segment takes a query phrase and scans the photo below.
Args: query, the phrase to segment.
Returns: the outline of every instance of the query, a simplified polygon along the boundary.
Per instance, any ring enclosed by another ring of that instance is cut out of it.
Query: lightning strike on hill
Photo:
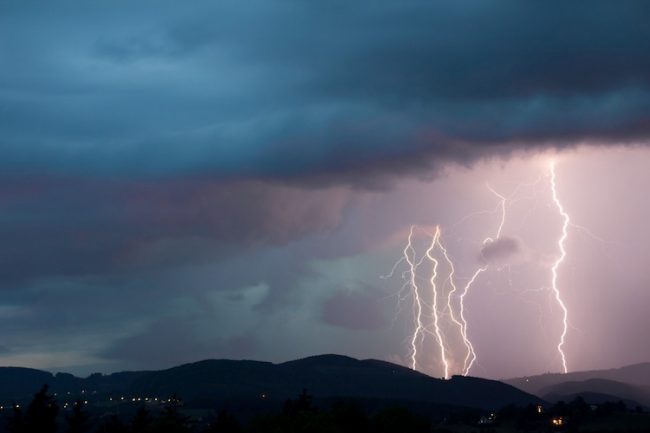
[[[556,301],[560,307],[563,315],[562,320],[562,331],[557,348],[560,355],[564,373],[568,372],[566,357],[563,347],[564,346],[568,328],[568,310],[561,297],[560,291],[558,287],[558,269],[563,262],[567,254],[565,247],[565,242],[568,236],[568,228],[570,224],[570,218],[564,209],[558,197],[556,181],[555,162],[550,163],[550,178],[553,200],[563,220],[562,229],[562,233],[557,243],[560,253],[552,267],[552,288]]]

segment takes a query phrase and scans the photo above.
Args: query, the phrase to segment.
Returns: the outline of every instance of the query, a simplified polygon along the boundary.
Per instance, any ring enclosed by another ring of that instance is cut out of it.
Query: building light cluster
[[[159,404],[157,405],[169,404],[182,405],[182,399],[171,397],[167,398],[134,396],[132,397],[122,396],[116,397],[108,397],[106,402],[113,404],[133,403],[140,404],[144,403],[149,404]],[[61,401],[60,403],[63,409],[68,409],[77,404],[77,401],[69,401],[73,397],[70,392],[67,392],[68,401]],[[0,407],[0,411],[3,411],[11,409],[21,409],[21,404],[2,404]],[[90,399],[82,399],[80,400],[83,405],[87,405],[91,403]],[[93,399],[92,403],[102,403],[102,401]],[[85,395],[90,394],[85,390],[81,392]],[[267,398],[267,394],[262,394],[263,399]],[[97,394],[96,392],[92,392],[92,394]]]

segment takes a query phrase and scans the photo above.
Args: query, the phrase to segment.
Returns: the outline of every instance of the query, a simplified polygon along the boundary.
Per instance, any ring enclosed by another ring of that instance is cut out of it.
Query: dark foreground
[[[47,387],[43,387],[29,402],[23,405],[18,404],[0,409],[0,433],[52,433],[59,432],[82,433],[229,433],[240,432],[263,433],[322,432],[361,433],[489,432],[650,432],[650,414],[640,407],[630,408],[621,402],[610,402],[597,405],[589,405],[579,398],[569,403],[562,402],[549,406],[531,404],[523,407],[508,406],[492,413],[470,408],[448,407],[430,411],[416,405],[389,405],[359,400],[316,400],[305,391],[294,398],[286,400],[279,406],[260,407],[259,413],[243,415],[235,404],[232,409],[202,410],[186,406],[180,398],[174,395],[162,400],[120,400],[106,404],[94,404],[85,400],[61,404],[65,399],[50,393]]]

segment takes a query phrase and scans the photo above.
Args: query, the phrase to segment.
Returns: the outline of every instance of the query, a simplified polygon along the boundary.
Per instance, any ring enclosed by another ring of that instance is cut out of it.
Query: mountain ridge
[[[162,370],[119,372],[108,375],[94,374],[84,379],[64,373],[53,374],[37,370],[21,371],[23,375],[35,374],[30,388],[13,389],[13,395],[7,395],[5,384],[11,382],[18,371],[0,367],[0,399],[26,398],[37,390],[33,385],[44,379],[54,392],[76,394],[83,392],[99,396],[167,396],[176,393],[189,402],[204,402],[208,404],[215,401],[265,399],[280,401],[293,398],[306,388],[315,398],[347,398],[383,401],[407,401],[491,410],[511,404],[519,406],[538,403],[542,400],[510,385],[493,380],[469,377],[455,376],[448,380],[438,379],[396,364],[372,359],[361,360],[341,355],[328,354],[308,357],[276,364],[262,361],[244,360],[203,360]]]
[[[632,402],[650,407],[650,362],[629,365],[618,368],[565,373],[552,373],[508,379],[503,381],[524,391],[549,401],[570,400],[580,395],[587,400],[591,399],[596,402],[606,398],[611,398],[623,400],[631,404]]]

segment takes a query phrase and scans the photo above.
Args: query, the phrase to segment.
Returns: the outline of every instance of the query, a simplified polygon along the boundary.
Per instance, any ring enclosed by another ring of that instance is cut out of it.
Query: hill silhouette
[[[437,379],[401,366],[377,360],[362,360],[336,355],[323,355],[277,364],[256,361],[206,360],[159,371],[125,372],[106,375],[95,374],[84,379],[65,374],[54,375],[37,370],[10,368],[0,368],[0,387],[3,391],[2,399],[24,398],[46,382],[55,393],[79,393],[82,389],[89,393],[122,394],[129,396],[168,396],[176,392],[187,401],[244,400],[248,399],[282,401],[298,395],[304,388],[319,399],[343,398],[405,401],[493,410],[512,404],[520,406],[540,402],[539,398],[497,381],[477,378],[456,376],[448,380]]]
[[[650,363],[641,363],[620,368],[567,373],[553,373],[505,380],[504,382],[512,385],[522,390],[550,401],[569,401],[581,395],[586,401],[597,403],[605,399],[610,401],[615,400],[624,400],[629,406],[633,403],[650,406]]]
[[[44,384],[53,382],[54,377],[51,373],[30,368],[10,367],[0,367],[0,399],[5,401],[13,399],[20,399],[30,396]]]

